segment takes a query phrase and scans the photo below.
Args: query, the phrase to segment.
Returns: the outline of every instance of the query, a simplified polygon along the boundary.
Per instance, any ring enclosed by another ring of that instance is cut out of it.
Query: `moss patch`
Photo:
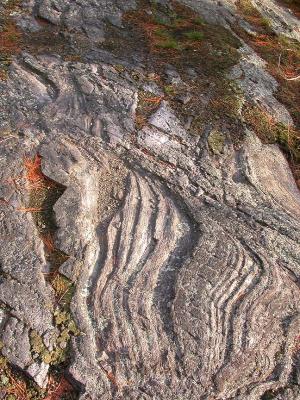
[[[257,33],[256,37],[235,26],[231,27],[267,62],[267,69],[270,74],[274,76],[279,84],[277,92],[275,95],[280,102],[284,104],[290,113],[295,123],[295,128],[285,126],[279,123],[275,123],[271,116],[266,116],[266,113],[256,107],[248,107],[244,112],[245,119],[262,140],[267,142],[278,143],[286,155],[289,161],[299,187],[300,187],[300,160],[299,156],[300,128],[300,79],[294,80],[292,79],[300,75],[300,45],[297,41],[275,33],[270,25],[265,23],[259,12],[253,5],[250,0],[241,0],[236,3],[242,17],[252,24]],[[295,7],[297,2],[293,1],[286,0],[282,1]]]
[[[188,39],[193,40],[201,40],[205,37],[204,36],[203,32],[195,30],[191,30],[193,31],[189,31],[185,33],[185,35]]]

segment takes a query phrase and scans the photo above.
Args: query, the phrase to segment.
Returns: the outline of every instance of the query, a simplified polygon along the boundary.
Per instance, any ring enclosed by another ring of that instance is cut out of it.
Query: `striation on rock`
[[[260,106],[279,123],[294,126],[291,114],[275,96],[279,84],[266,69],[266,62],[229,28],[241,19],[234,1],[102,1],[24,1],[16,20],[28,42],[35,29],[28,27],[28,17],[43,30],[53,25],[68,49],[80,47],[80,55],[60,54],[50,49],[36,53],[29,46],[12,59],[7,80],[0,81],[0,234],[0,322],[1,352],[10,364],[27,374],[42,388],[47,390],[52,372],[62,374],[76,388],[80,399],[235,400],[300,399],[300,301],[299,297],[300,257],[300,194],[287,160],[276,144],[263,144],[243,121],[242,110],[245,104]],[[23,158],[41,156],[40,175],[63,188],[50,211],[55,218],[52,248],[65,256],[55,272],[69,282],[73,292],[67,308],[63,308],[48,277],[47,244],[35,222],[34,213],[42,211],[29,207],[30,195]],[[283,33],[284,21],[291,21],[290,36],[298,40],[298,19],[272,0],[261,2],[252,2],[272,20],[276,32]],[[190,42],[181,21],[188,26],[205,26],[207,36]],[[201,52],[201,43],[209,39],[207,58],[192,59],[187,63],[182,51]],[[68,350],[69,358],[56,364],[50,356],[59,347]],[[46,354],[33,352],[32,332]],[[217,69],[220,57],[230,58],[227,68]],[[155,19],[143,25],[135,13]],[[173,38],[175,21],[181,27]]]

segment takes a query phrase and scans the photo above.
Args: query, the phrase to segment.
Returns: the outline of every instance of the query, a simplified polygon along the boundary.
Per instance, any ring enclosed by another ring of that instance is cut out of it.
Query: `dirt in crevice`
[[[17,1],[8,1],[4,7],[4,11],[0,9],[0,81],[6,79],[9,67],[11,63],[13,56],[19,54],[21,50],[22,33],[11,16],[11,13],[19,9],[20,1],[16,0]]]
[[[31,350],[33,358],[50,365],[47,389],[41,389],[21,372],[14,369],[9,365],[4,357],[0,358],[0,387],[7,396],[16,396],[8,399],[29,400],[56,400],[60,399],[71,400],[78,399],[79,391],[68,378],[67,370],[70,362],[70,343],[71,337],[80,334],[70,312],[70,305],[75,288],[74,283],[59,273],[60,266],[68,259],[68,255],[60,251],[55,245],[55,234],[57,229],[53,207],[64,191],[65,187],[45,176],[41,168],[41,157],[37,155],[23,159],[26,173],[26,182],[29,193],[27,205],[19,209],[19,211],[31,213],[39,234],[44,244],[45,254],[49,270],[44,272],[45,278],[53,288],[55,299],[53,306],[53,324],[57,329],[57,334],[55,338],[54,347],[51,351],[44,345],[43,339],[38,332],[31,330],[30,335]]]

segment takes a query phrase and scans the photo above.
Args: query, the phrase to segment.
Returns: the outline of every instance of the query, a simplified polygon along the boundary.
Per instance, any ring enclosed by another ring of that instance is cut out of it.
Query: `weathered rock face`
[[[193,130],[199,114],[210,108],[209,101],[218,84],[208,79],[208,89],[199,90],[197,75],[206,80],[202,59],[179,70],[177,53],[161,65],[163,73],[160,77],[146,48],[141,49],[137,39],[122,18],[122,14],[142,7],[134,1],[41,1],[24,3],[25,16],[19,11],[18,23],[26,18],[41,17],[40,35],[48,22],[55,25],[71,50],[85,42],[86,52],[73,60],[51,51],[34,52],[29,45],[11,64],[8,79],[0,83],[1,98],[0,135],[0,230],[1,234],[0,267],[1,332],[2,352],[9,362],[29,375],[42,387],[46,387],[50,361],[40,354],[34,354],[33,333],[41,339],[49,354],[55,350],[63,333],[57,315],[60,304],[46,276],[49,266],[47,248],[36,223],[35,213],[40,211],[31,207],[24,157],[41,156],[43,174],[64,188],[53,208],[55,216],[55,248],[68,257],[59,266],[60,273],[75,283],[70,309],[78,331],[71,339],[68,376],[80,392],[80,399],[252,399],[299,399],[300,263],[300,194],[286,160],[277,145],[265,145],[242,123],[233,126],[225,113],[203,121],[196,135]],[[260,104],[280,122],[293,123],[290,114],[274,95],[278,83],[264,69],[265,63],[241,40],[238,61],[226,71],[228,77],[239,89],[237,98],[239,108],[245,103]],[[234,2],[194,1],[181,1],[202,15],[207,21],[228,26],[240,20]],[[272,13],[274,28],[281,30],[290,13],[277,4]],[[117,32],[131,44],[126,48],[100,47]],[[161,18],[177,6],[158,0],[158,13]],[[145,2],[142,6],[151,15],[154,6]],[[300,22],[291,15],[292,28]],[[292,30],[292,36],[299,39],[297,29]],[[265,10],[266,3],[255,1]],[[144,104],[140,101],[143,94],[147,94]],[[180,93],[169,94],[180,87]]]

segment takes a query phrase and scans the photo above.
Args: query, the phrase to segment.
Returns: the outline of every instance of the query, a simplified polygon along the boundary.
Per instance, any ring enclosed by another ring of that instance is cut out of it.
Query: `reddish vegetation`
[[[16,399],[21,400],[28,400],[27,390],[27,386],[25,382],[26,381],[24,381],[13,374],[12,374],[10,370],[6,370],[6,375],[8,375],[11,384],[9,389],[5,389],[7,395],[12,395],[16,397]]]
[[[10,14],[17,6],[19,2],[9,2],[5,11],[4,15],[2,15],[4,23],[4,25],[0,33],[0,54],[1,58],[5,61],[3,65],[0,69],[0,80],[6,79],[7,67],[9,64],[12,56],[19,53],[21,50],[20,46],[21,42],[21,33],[13,20],[10,16]]]
[[[57,380],[51,376],[50,375],[48,386],[48,394],[46,398],[43,400],[61,400],[63,396],[70,392],[71,391],[73,391],[73,388],[71,384],[65,379],[67,378],[62,377],[58,383]]]
[[[295,121],[296,125],[300,128],[300,79],[291,81],[288,79],[297,77],[300,73],[300,46],[297,42],[282,36],[276,35],[271,29],[267,22],[259,13],[255,8],[246,8],[242,0],[237,3],[240,8],[240,12],[241,16],[253,25],[259,34],[256,36],[252,36],[238,28],[238,32],[243,39],[264,59],[268,62],[267,67],[269,71],[276,79],[280,85],[277,95],[278,99],[286,105]]]
[[[43,242],[48,253],[53,253],[55,251],[55,247],[53,237],[51,233],[46,233],[46,234],[41,236],[41,238]]]
[[[31,188],[39,188],[47,186],[50,184],[50,180],[48,180],[42,172],[41,167],[41,158],[38,154],[33,158],[26,158],[24,159],[24,163],[26,170],[26,178]]]
[[[25,207],[23,208],[18,208],[17,211],[28,212],[40,212],[44,210],[42,208],[34,207]]]
[[[163,96],[161,97],[155,97],[149,98],[145,98],[144,101],[152,103],[159,104],[163,98]]]
[[[274,76],[279,83],[279,87],[275,97],[287,107],[295,123],[295,128],[291,127],[284,127],[277,124],[271,116],[261,115],[265,113],[261,110],[255,118],[255,113],[248,114],[246,120],[263,141],[272,142],[277,142],[285,152],[289,161],[299,188],[300,186],[300,79],[296,79],[300,74],[300,47],[299,43],[286,37],[275,34],[272,29],[267,20],[261,16],[257,9],[250,3],[246,0],[239,0],[237,4],[239,8],[240,15],[250,23],[259,34],[254,36],[248,34],[239,28],[233,28],[237,30],[239,35],[267,62],[267,68],[270,74]],[[284,0],[280,2],[291,7],[300,9],[300,2]],[[264,122],[268,119],[267,124]]]
[[[7,21],[4,27],[4,30],[0,32],[0,53],[4,53],[6,55],[12,55],[20,52],[20,40],[21,34],[20,32],[13,21]]]

